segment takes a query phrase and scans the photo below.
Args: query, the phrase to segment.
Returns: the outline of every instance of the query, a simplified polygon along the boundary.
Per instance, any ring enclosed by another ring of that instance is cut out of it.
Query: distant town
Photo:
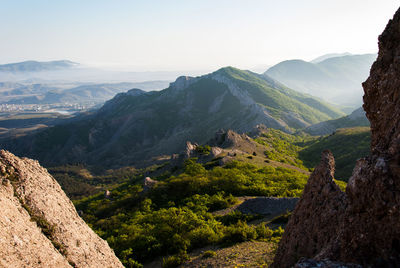
[[[0,104],[0,113],[15,113],[15,112],[19,113],[23,112],[34,113],[50,113],[71,114],[90,109],[98,105],[98,103],[92,102],[88,102],[83,104],[79,103],[80,104],[74,103],[65,103],[43,104]]]

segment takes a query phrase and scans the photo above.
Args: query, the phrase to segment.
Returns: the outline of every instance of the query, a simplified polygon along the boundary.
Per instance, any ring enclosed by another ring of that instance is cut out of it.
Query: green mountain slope
[[[307,167],[314,167],[318,164],[319,160],[316,156],[326,149],[331,150],[335,158],[336,166],[335,178],[347,181],[351,175],[357,159],[367,156],[370,152],[370,138],[371,136],[369,127],[356,127],[352,128],[347,128],[339,129],[333,134],[321,137],[315,140],[304,149],[299,151],[299,160],[300,158]]]
[[[313,97],[296,92],[285,87],[268,77],[230,67],[226,67],[210,74],[194,78],[188,77],[180,77],[165,90],[140,94],[125,93],[119,94],[92,115],[79,118],[70,123],[59,125],[29,137],[0,143],[4,147],[19,154],[28,155],[49,164],[80,162],[93,164],[118,165],[135,164],[159,155],[176,153],[183,149],[187,140],[203,143],[210,139],[218,129],[230,129],[240,132],[250,131],[256,124],[263,124],[271,128],[279,129],[289,132],[323,121],[343,116],[343,113],[331,106]]]
[[[369,122],[362,107],[360,107],[354,111],[349,115],[336,119],[326,121],[315,124],[305,128],[304,131],[309,134],[314,135],[325,135],[330,134],[334,132],[339,128],[362,127],[366,127],[371,126]]]
[[[362,105],[362,92],[361,84],[368,76],[371,65],[376,58],[376,54],[366,54],[362,55],[351,55],[329,58],[315,63],[298,60],[292,60],[284,61],[268,69],[264,74],[276,79],[291,88],[323,99],[341,105],[350,106],[354,109]]]

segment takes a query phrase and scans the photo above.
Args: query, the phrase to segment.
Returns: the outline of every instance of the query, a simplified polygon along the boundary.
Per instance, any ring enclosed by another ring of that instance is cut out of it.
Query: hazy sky
[[[377,52],[377,38],[399,6],[399,1],[391,0],[198,0],[146,0],[140,1],[130,0],[0,0],[0,63],[14,62],[31,59],[42,60],[67,59],[86,64],[117,66],[128,66],[133,70],[209,70],[228,65],[244,68],[249,68],[260,65],[271,65],[286,59],[299,58],[308,60],[326,53],[336,52],[369,53]]]

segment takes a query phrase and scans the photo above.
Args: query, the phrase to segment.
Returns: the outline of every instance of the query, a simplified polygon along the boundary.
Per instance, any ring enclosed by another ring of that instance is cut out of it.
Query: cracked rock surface
[[[1,210],[0,219],[0,267],[115,267],[123,267],[108,244],[92,231],[78,215],[72,203],[52,176],[37,161],[25,158],[20,158],[7,151],[0,150],[0,206]]]

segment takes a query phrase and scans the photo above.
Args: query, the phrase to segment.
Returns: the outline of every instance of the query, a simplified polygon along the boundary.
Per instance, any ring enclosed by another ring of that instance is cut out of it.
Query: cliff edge
[[[0,221],[0,267],[123,267],[108,244],[93,232],[78,215],[72,203],[52,176],[37,161],[25,158],[20,158],[7,151],[0,150],[0,206],[1,210]]]
[[[337,267],[334,263],[340,263],[341,267],[388,267],[400,267],[400,8],[389,22],[379,39],[379,55],[371,69],[369,78],[363,84],[365,94],[363,107],[371,124],[371,154],[367,157],[357,161],[345,193],[341,192],[332,180],[334,171],[334,159],[330,152],[323,152],[321,163],[312,174],[304,190],[303,195],[290,219],[276,254],[273,267],[292,267],[300,260],[296,267]],[[304,260],[310,257],[314,260]],[[328,260],[331,266],[327,266]]]

